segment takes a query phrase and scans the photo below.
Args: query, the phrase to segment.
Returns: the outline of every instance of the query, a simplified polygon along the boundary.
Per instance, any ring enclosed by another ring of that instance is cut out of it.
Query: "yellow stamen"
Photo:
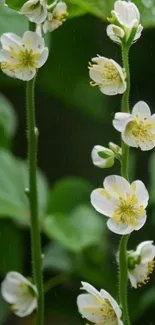
[[[105,298],[99,299],[95,297],[94,296],[95,307],[84,307],[83,310],[89,312],[93,314],[91,315],[95,315],[102,319],[103,317],[104,322],[113,323],[115,320],[117,325],[117,317],[115,312],[109,301],[106,299]]]
[[[126,194],[126,198],[120,197],[120,205],[117,207],[113,216],[113,219],[122,224],[128,224],[134,226],[132,227],[136,227],[137,225],[137,219],[142,215],[144,211],[144,207],[142,206],[136,206],[138,202],[138,200],[135,194],[132,195]]]
[[[153,122],[147,118],[140,118],[137,114],[135,118],[135,119],[128,124],[126,133],[131,133],[135,138],[137,145],[142,142],[150,144],[154,139],[155,141],[155,131],[152,130],[155,126]]]
[[[153,260],[154,261],[150,261],[148,264],[148,270],[146,278],[144,279],[142,283],[138,283],[137,287],[143,287],[141,286],[148,283],[150,279],[150,275],[151,275],[155,267],[155,261]]]

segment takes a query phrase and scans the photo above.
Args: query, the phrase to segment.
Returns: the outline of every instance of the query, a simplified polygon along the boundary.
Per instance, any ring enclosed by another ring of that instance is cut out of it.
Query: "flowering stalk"
[[[130,234],[122,236],[119,247],[119,295],[120,303],[122,310],[123,320],[125,325],[129,325],[130,323],[128,312],[127,292],[128,276],[127,254],[127,245]],[[130,111],[129,108],[130,83],[130,79],[129,58],[129,45],[125,44],[122,43],[122,50],[123,66],[125,70],[127,87],[125,92],[124,93],[122,98],[121,111],[124,112],[128,113]],[[129,147],[122,140],[122,155],[121,172],[121,176],[125,178],[127,180],[129,180],[128,171],[128,165]]]
[[[27,102],[27,112],[28,134],[28,150],[29,172],[29,191],[28,195],[30,204],[31,218],[31,229],[32,251],[32,259],[33,273],[34,281],[36,285],[38,293],[38,300],[36,321],[36,325],[43,325],[44,319],[44,295],[42,275],[42,265],[41,246],[40,229],[39,225],[38,206],[37,181],[36,169],[37,161],[36,155],[37,153],[37,144],[38,130],[35,125],[35,105],[34,101],[35,81],[35,77],[33,79],[27,82],[27,88],[26,92]]]

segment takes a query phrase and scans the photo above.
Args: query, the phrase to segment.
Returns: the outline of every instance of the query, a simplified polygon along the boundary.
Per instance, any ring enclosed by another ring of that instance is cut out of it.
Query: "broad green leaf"
[[[50,193],[48,205],[47,214],[52,214],[56,212],[61,213],[70,213],[74,208],[80,204],[89,203],[90,201],[90,194],[93,188],[91,184],[82,178],[71,177],[69,178],[65,178],[56,183]]]
[[[24,263],[23,256],[23,248],[21,244],[22,242],[22,234],[20,230],[15,226],[11,220],[2,220],[1,218],[0,223],[0,262],[1,260],[0,267],[0,276],[3,277],[5,276],[7,272],[12,271],[22,272],[23,270],[23,261]]]
[[[69,6],[70,13],[70,18],[74,17],[88,13],[94,15],[103,20],[106,20],[111,14],[111,10],[113,9],[115,0],[66,0]],[[141,22],[144,27],[151,27],[155,26],[155,0],[134,0],[133,2],[136,4],[140,12],[141,16]],[[12,8],[18,10],[20,9],[25,1],[26,0],[6,0],[6,2],[10,8]],[[50,4],[53,1],[49,1]],[[71,5],[73,6],[71,8],[70,5]]]
[[[44,252],[43,266],[44,270],[56,270],[60,271],[69,272],[70,271],[72,266],[72,262],[71,258],[65,249],[65,248],[56,242],[52,242],[46,247],[45,248],[43,254]]]
[[[17,123],[16,119],[15,112],[12,105],[7,98],[0,93],[0,126],[4,131],[5,135],[9,138],[12,138],[13,134],[14,135],[16,128],[16,123]]]
[[[47,216],[44,221],[44,231],[52,240],[53,238],[65,246],[65,247],[74,252],[80,252],[85,248],[96,244],[100,242],[103,235],[104,229],[104,224],[98,214],[94,211],[93,207],[82,205],[75,208],[69,215],[60,213],[57,213]]]
[[[0,217],[10,217],[17,221],[21,224],[29,224],[29,216],[30,218],[29,205],[28,200],[25,194],[25,190],[28,186],[28,167],[26,163],[16,158],[12,155],[4,150],[0,150],[0,181],[1,179],[0,186]],[[39,205],[39,212],[41,220],[44,216],[45,211],[47,196],[47,185],[45,179],[39,172],[38,177],[38,183]]]
[[[92,14],[103,20],[106,20],[108,16],[109,18],[111,15],[111,11],[114,7],[115,0],[67,0],[68,3],[76,4],[77,5],[91,14]],[[155,26],[155,0],[135,0],[131,1],[134,2],[137,6],[140,12],[141,16],[141,22],[144,27],[151,27]]]
[[[18,35],[22,36],[25,30],[26,31],[28,28],[28,22],[27,18],[23,16],[16,12],[16,11],[4,6],[5,5],[0,5],[0,35],[7,32],[17,33]]]

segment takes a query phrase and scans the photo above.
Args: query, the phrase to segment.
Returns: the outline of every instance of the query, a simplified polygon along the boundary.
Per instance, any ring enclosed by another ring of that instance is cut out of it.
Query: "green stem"
[[[36,325],[43,325],[44,319],[44,295],[42,273],[42,265],[41,244],[40,231],[38,211],[38,206],[37,183],[37,146],[38,130],[35,125],[35,105],[34,101],[35,95],[35,78],[27,82],[26,94],[27,104],[27,113],[28,135],[28,151],[29,173],[29,191],[28,195],[29,199],[31,215],[31,230],[32,252],[32,260],[33,274],[34,282],[37,288],[38,292],[38,300],[36,321]]]
[[[120,303],[122,310],[122,316],[124,324],[125,325],[130,325],[130,323],[128,311],[127,290],[128,280],[128,273],[127,256],[126,251],[127,253],[127,245],[130,234],[128,235],[123,235],[120,242],[119,249],[119,297]],[[123,94],[121,107],[121,111],[125,113],[131,112],[130,111],[129,107],[130,85],[130,79],[129,58],[129,46],[122,44],[122,50],[123,66],[125,70],[127,87],[125,93]],[[129,148],[122,140],[122,155],[121,172],[121,176],[125,178],[127,180],[129,180],[128,171],[128,166]]]

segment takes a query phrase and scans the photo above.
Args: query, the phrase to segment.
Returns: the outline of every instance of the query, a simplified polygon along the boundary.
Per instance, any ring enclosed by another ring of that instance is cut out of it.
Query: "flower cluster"
[[[44,33],[51,32],[53,31],[62,25],[65,21],[67,16],[68,16],[67,7],[66,3],[65,3],[61,1],[60,2],[56,1],[49,6],[47,5],[46,0],[28,0],[22,7],[20,11],[20,13],[26,16],[27,16],[30,21],[40,25],[44,28],[43,29]]]
[[[98,213],[108,217],[107,226],[112,232],[121,235],[127,235],[142,228],[146,222],[147,216],[146,209],[148,204],[149,196],[148,192],[142,181],[138,180],[130,183],[127,178],[116,175],[112,175],[105,178],[103,183],[103,187],[94,190],[91,194],[91,203]],[[124,101],[122,101],[122,112],[117,112],[114,117],[113,122],[114,128],[121,133],[123,144],[122,149],[114,143],[109,143],[109,149],[100,145],[95,145],[91,153],[92,163],[99,168],[109,168],[113,166],[116,158],[123,164],[124,155],[124,148],[128,148],[128,146],[139,148],[142,150],[149,150],[155,147],[155,114],[151,115],[149,107],[145,102],[141,101],[134,106],[131,113],[128,109],[128,103],[124,109]],[[116,324],[123,325],[122,318],[123,305],[122,311],[115,300],[104,290],[98,291],[88,283],[82,282],[82,288],[88,293],[80,294],[77,299],[78,310],[82,316],[92,323],[97,324]],[[140,23],[140,15],[135,3],[117,0],[114,5],[114,9],[111,13],[113,17],[107,20],[111,23],[107,28],[107,34],[111,40],[121,45],[122,49],[128,50],[133,43],[139,39],[143,28]],[[124,98],[128,100],[129,86],[129,73],[125,63],[123,68],[113,60],[97,55],[89,65],[89,75],[92,80],[90,84],[93,86],[98,86],[101,92],[105,95],[113,95],[126,93]],[[155,264],[155,246],[152,241],[144,241],[137,246],[136,250],[126,251],[127,266],[128,278],[132,287],[136,288],[148,282],[149,276],[153,271]],[[117,255],[121,263],[120,250]],[[124,171],[122,176],[127,175]]]

